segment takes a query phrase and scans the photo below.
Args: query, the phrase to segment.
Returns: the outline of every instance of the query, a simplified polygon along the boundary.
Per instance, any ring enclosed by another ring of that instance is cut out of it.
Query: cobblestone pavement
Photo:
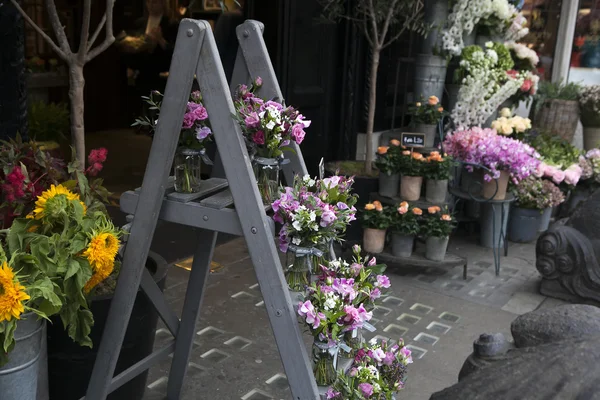
[[[552,306],[558,303],[537,294],[538,277],[534,265],[534,246],[511,244],[508,257],[503,258],[499,278],[494,275],[492,251],[474,245],[474,238],[457,238],[450,243],[453,252],[469,255],[468,280],[462,280],[462,267],[445,270],[409,268],[388,270],[393,289],[374,312],[376,332],[365,336],[395,339],[402,337],[413,352],[415,361],[409,370],[407,387],[398,398],[404,399],[425,400],[434,392],[455,383],[462,364],[471,351],[473,340],[482,332],[502,332],[509,337],[510,322],[519,314],[535,309],[547,302]],[[236,239],[217,248],[214,259],[217,264],[209,280],[183,392],[183,399],[247,400],[290,399],[291,395],[269,324],[251,262],[243,239]],[[189,272],[185,268],[173,267],[169,274],[166,295],[173,308],[181,312]],[[170,359],[162,364],[151,369],[144,400],[165,399]],[[156,343],[158,347],[171,337],[165,327],[158,326]],[[306,345],[310,346],[311,338],[306,334]]]

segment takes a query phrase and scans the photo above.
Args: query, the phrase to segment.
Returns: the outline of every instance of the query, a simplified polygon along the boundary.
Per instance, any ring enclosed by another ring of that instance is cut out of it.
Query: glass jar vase
[[[310,282],[311,266],[311,249],[304,248],[293,246],[288,246],[286,267],[284,273],[289,289],[298,292],[303,291]]]
[[[255,177],[263,204],[269,205],[279,197],[279,181],[280,161],[272,158],[267,158],[257,157],[253,159],[252,164]]]
[[[317,275],[321,273],[320,265],[324,265],[326,262],[335,260],[335,253],[333,249],[333,239],[328,241],[317,245],[316,249],[313,250],[311,257],[311,265],[312,269],[311,272],[313,275]]]
[[[201,176],[201,169],[204,150],[199,150],[184,148],[178,150],[175,158],[174,169],[174,173],[175,179],[174,183],[175,191],[179,193],[196,193],[200,190]]]
[[[354,329],[354,330],[346,332],[343,339],[345,344],[347,345],[350,351],[343,352],[343,358],[354,358],[358,350],[364,342],[363,334],[361,329]]]
[[[328,386],[333,384],[336,379],[336,354],[338,350],[337,347],[326,342],[322,342],[315,340],[313,343],[312,351],[313,363],[313,370],[316,382],[318,386]]]

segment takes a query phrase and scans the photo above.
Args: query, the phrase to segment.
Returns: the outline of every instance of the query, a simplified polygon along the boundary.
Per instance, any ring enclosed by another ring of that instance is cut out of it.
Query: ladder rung
[[[168,179],[167,184],[165,188],[165,192],[166,194],[170,193],[174,191],[174,177],[172,176],[171,175]],[[141,187],[139,187],[135,189],[135,192],[139,194],[141,190]]]
[[[166,195],[169,200],[187,203],[197,199],[203,198],[228,187],[228,182],[226,179],[218,178],[212,178],[205,180],[201,181],[200,186],[200,190],[196,193],[182,193],[172,192]]]
[[[239,236],[243,235],[239,218],[235,209],[229,208],[217,209],[205,206],[199,203],[194,201],[187,203],[182,203],[164,198],[159,216],[161,220],[180,224]],[[135,214],[139,198],[139,194],[132,191],[128,191],[123,193],[120,199],[121,210],[126,213],[131,214]]]
[[[230,190],[228,189],[221,192],[215,194],[207,198],[200,201],[200,204],[204,205],[204,206],[216,209],[222,209],[233,205],[234,201]]]

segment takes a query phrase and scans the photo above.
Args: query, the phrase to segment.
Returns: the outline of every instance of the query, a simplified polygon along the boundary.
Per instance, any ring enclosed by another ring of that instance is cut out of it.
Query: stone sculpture
[[[580,204],[571,217],[553,226],[545,233],[539,237],[536,248],[536,266],[543,278],[540,290],[542,294],[569,301],[581,303],[600,304],[600,190],[597,190],[585,201]]]
[[[466,361],[459,375],[459,383],[431,396],[430,400],[463,400],[488,399],[517,400],[540,399],[553,400],[576,399],[589,400],[600,399],[600,368],[597,363],[600,352],[600,308],[589,305],[564,305],[552,309],[535,311],[519,317],[510,325],[515,344],[510,343],[500,334],[491,335],[483,334],[474,344],[474,352]]]

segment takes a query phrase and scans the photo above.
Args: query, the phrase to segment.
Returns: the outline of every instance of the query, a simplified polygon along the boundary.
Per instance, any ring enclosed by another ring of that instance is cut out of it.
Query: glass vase
[[[287,283],[290,290],[298,292],[303,291],[310,281],[311,267],[311,257],[310,253],[307,249],[290,246],[287,253],[287,261],[286,263],[287,267],[284,272]]]
[[[344,352],[344,358],[354,358],[358,350],[364,342],[363,333],[362,335],[362,330],[358,329],[354,329],[354,330],[346,332],[343,339],[346,345],[350,348],[350,352]]]
[[[252,162],[253,170],[263,204],[269,205],[279,197],[279,180],[280,162],[276,159],[257,157]]]
[[[315,251],[311,255],[311,268],[312,268],[311,272],[313,275],[317,275],[321,273],[320,265],[324,265],[325,262],[332,261],[332,256],[333,252],[332,251],[333,241],[331,240],[324,243],[317,245],[316,249],[320,251],[321,255],[315,254]]]
[[[204,151],[184,148],[178,151],[175,158],[174,171],[175,180],[174,183],[175,191],[179,193],[196,193],[200,190],[202,158]]]
[[[313,360],[313,370],[316,382],[318,386],[327,386],[331,385],[335,382],[336,378],[335,351],[331,351],[333,347],[328,343],[315,340],[313,344],[312,352]]]

